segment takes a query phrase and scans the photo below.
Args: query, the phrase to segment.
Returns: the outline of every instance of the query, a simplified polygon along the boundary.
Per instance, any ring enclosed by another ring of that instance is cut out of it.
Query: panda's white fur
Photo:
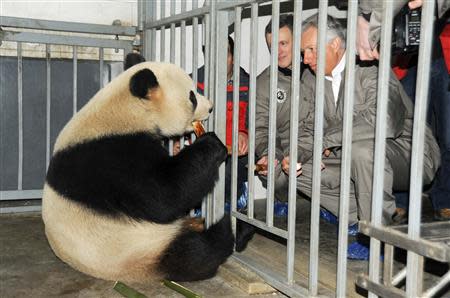
[[[179,220],[169,225],[135,221],[130,219],[123,218],[120,220],[109,218],[88,210],[69,200],[63,198],[47,185],[44,188],[42,213],[46,228],[45,230],[47,238],[53,250],[58,257],[76,269],[80,271],[98,278],[110,280],[135,281],[145,281],[153,278],[160,279],[158,272],[151,271],[152,265],[158,262],[159,254],[176,236],[183,227],[183,220]]]
[[[196,92],[191,79],[184,71],[175,65],[160,63],[144,62],[130,68],[116,78],[96,94],[64,127],[56,141],[52,160],[43,193],[42,212],[46,235],[53,250],[58,257],[80,271],[102,279],[145,282],[150,279],[170,278],[183,280],[200,279],[210,277],[215,271],[218,265],[197,276],[184,276],[185,268],[175,268],[173,275],[167,267],[171,267],[175,260],[171,260],[170,254],[184,254],[183,243],[175,245],[169,254],[165,269],[161,270],[162,255],[175,240],[181,237],[206,237],[213,247],[216,241],[227,250],[214,260],[219,264],[232,252],[233,238],[226,222],[215,228],[223,239],[216,240],[210,229],[200,232],[192,220],[181,216],[169,222],[158,223],[122,214],[103,214],[88,206],[90,198],[82,198],[81,202],[65,196],[50,185],[50,176],[60,179],[68,169],[52,170],[55,156],[75,150],[81,144],[89,144],[113,136],[132,135],[137,132],[153,134],[163,137],[183,134],[192,130],[192,121],[206,119],[213,104],[204,97]],[[158,80],[158,87],[149,89],[145,99],[138,98],[130,92],[130,79],[142,69],[150,69]],[[185,157],[180,152],[180,159],[191,160],[190,154],[199,157],[196,147],[207,146],[211,148],[211,134],[202,141],[196,142],[186,150]],[[196,95],[197,105],[194,111],[189,95],[192,90]],[[210,175],[214,176],[221,161],[216,159]],[[204,253],[216,250],[207,248]],[[164,156],[168,162],[174,160]],[[178,166],[184,166],[185,161]],[[149,195],[148,200],[154,199]],[[194,268],[188,269],[194,272]]]

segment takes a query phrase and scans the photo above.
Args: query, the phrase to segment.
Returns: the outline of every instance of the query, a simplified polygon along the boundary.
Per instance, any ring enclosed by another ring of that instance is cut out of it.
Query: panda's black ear
[[[124,63],[124,70],[126,70],[131,67],[142,62],[145,62],[145,58],[141,55],[137,53],[128,53],[126,57]]]
[[[133,75],[130,81],[129,87],[131,93],[136,97],[150,99],[146,96],[150,90],[159,86],[157,79],[153,72],[149,69],[142,69]]]

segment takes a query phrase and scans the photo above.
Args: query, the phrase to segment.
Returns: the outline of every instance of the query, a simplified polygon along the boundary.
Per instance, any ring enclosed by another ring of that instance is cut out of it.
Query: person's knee
[[[372,141],[361,141],[357,142],[352,143],[352,163],[355,162],[372,162],[373,160],[374,148],[374,142]]]

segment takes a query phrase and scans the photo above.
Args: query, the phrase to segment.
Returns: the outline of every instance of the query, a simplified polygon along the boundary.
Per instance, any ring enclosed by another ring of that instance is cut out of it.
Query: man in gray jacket
[[[325,78],[325,115],[323,143],[324,154],[322,161],[326,165],[322,175],[321,198],[321,205],[338,216],[340,185],[340,165],[342,141],[342,128],[344,95],[345,41],[345,30],[337,20],[329,16],[327,36]],[[373,171],[377,89],[378,77],[378,68],[374,66],[366,67],[356,66],[355,73],[354,107],[353,120],[351,177],[352,186],[350,196],[351,203],[355,200],[357,204],[350,204],[349,216],[351,223],[358,219],[370,221],[371,211],[372,185]],[[392,194],[393,189],[400,190],[408,189],[409,183],[410,154],[412,137],[413,104],[396,78],[392,73],[389,82],[389,96],[387,122],[387,133],[384,188],[383,216],[385,224],[389,222],[395,209],[395,202]],[[302,42],[301,46],[304,57],[304,61],[309,67],[302,76],[303,86],[303,98],[313,106],[315,99],[315,75],[317,63],[316,51],[317,47],[318,17],[315,15],[304,21],[302,28]],[[439,149],[428,126],[425,147],[426,156],[424,160],[424,184],[430,183],[439,165]],[[298,189],[307,195],[311,195],[312,160],[303,161],[302,173],[297,180]],[[308,144],[312,142],[313,135],[312,128],[304,125],[312,125],[312,120],[301,119],[300,130],[310,132]],[[287,171],[289,163],[283,163],[283,170]],[[311,112],[309,117],[314,117]]]
[[[277,107],[277,120],[276,127],[277,131],[276,140],[276,163],[278,164],[284,157],[289,149],[290,108],[292,56],[293,31],[293,16],[289,14],[280,15],[279,26],[278,61]],[[270,99],[270,67],[268,67],[257,77],[256,100],[256,134],[255,138],[256,148],[256,154],[259,158],[257,163],[267,169],[268,155],[269,109]],[[281,178],[280,183],[275,182],[275,195],[278,200],[287,201],[287,187],[286,180],[280,166],[276,166],[276,170],[275,179]],[[272,21],[265,27],[265,36],[269,51],[271,47],[271,40],[272,34],[271,29]],[[259,172],[264,184],[266,183],[265,177],[267,174],[267,170],[263,170]],[[306,108],[301,110],[306,112]]]

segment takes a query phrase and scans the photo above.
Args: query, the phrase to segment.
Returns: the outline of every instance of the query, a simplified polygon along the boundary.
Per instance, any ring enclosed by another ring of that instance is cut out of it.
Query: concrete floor
[[[114,283],[93,278],[76,271],[61,261],[52,253],[44,234],[44,227],[39,213],[32,214],[0,215],[0,297],[123,297],[113,290]],[[335,290],[337,243],[337,226],[326,222],[321,219],[320,225],[319,272],[319,292],[325,296],[332,296]],[[310,203],[305,200],[299,200],[297,210],[296,254],[295,271],[296,283],[302,286],[307,286],[309,247],[309,217]],[[243,254],[255,258],[272,269],[278,269],[284,273],[286,247],[283,240],[277,239],[269,239],[262,233],[256,235]],[[286,297],[278,292],[269,294],[251,295],[239,288],[231,285],[229,278],[221,271],[217,276],[209,280],[182,284],[203,297]],[[364,261],[354,261],[348,260],[348,278],[347,289],[348,297],[356,297],[365,296],[365,292],[356,288],[354,282],[358,273],[367,272],[368,262]],[[149,297],[184,297],[159,283],[150,283],[145,285],[129,285]],[[436,274],[441,275],[449,269],[447,264],[437,263],[426,267],[428,271],[434,274],[425,273],[425,282],[432,283],[435,279]],[[282,227],[286,225],[286,218],[275,218],[275,226]],[[257,210],[264,209],[264,200],[258,200]],[[450,297],[450,290],[443,293],[440,297]],[[354,237],[349,237],[349,242],[355,241]],[[404,263],[400,256],[398,264]]]

